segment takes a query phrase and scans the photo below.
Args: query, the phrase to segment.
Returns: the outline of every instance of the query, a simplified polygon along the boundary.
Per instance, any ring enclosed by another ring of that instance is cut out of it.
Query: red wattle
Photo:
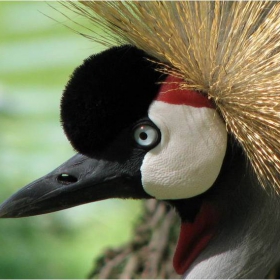
[[[205,107],[210,108],[214,108],[213,104],[211,102],[208,98],[197,91],[184,89],[179,89],[179,85],[184,82],[183,80],[173,76],[168,76],[162,85],[159,91],[159,93],[156,99],[157,101],[161,101],[166,103],[180,105],[186,105],[198,108]]]
[[[193,262],[207,245],[214,235],[217,229],[218,224],[219,220],[219,215],[215,208],[212,205],[204,203],[195,219],[194,223],[182,223],[178,242],[173,261],[173,265],[176,272],[181,275],[185,273]]]

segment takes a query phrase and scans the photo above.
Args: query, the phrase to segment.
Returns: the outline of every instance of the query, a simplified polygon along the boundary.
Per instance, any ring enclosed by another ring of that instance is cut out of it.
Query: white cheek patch
[[[225,125],[214,108],[202,107],[199,108],[186,105],[171,104],[156,100],[151,105],[149,111],[149,118],[157,125],[161,132],[161,142],[153,149],[148,152],[144,158],[141,169],[143,186],[146,192],[158,199],[179,199],[192,197],[201,194],[210,188],[216,180],[221,169],[227,146],[227,134]]]

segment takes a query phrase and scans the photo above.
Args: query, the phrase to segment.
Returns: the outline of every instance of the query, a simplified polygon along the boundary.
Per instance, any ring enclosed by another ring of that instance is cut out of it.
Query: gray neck
[[[230,155],[230,163],[224,169],[224,174],[218,180],[216,190],[210,196],[210,201],[218,205],[223,215],[223,219],[220,225],[218,232],[202,253],[198,257],[183,277],[187,278],[264,278],[269,271],[280,258],[280,240],[279,236],[280,230],[280,197],[267,193],[259,184],[250,171],[242,152],[237,155]]]

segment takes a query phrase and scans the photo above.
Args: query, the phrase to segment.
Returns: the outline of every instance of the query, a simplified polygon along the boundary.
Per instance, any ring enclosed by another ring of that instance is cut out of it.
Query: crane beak
[[[112,198],[133,198],[137,199],[146,198],[152,198],[142,189],[140,170],[126,172],[121,163],[99,159],[95,159],[89,158],[80,154],[77,154],[50,173],[31,183],[26,186],[13,195],[0,206],[0,218],[13,218],[37,215],[56,211],[87,203]]]

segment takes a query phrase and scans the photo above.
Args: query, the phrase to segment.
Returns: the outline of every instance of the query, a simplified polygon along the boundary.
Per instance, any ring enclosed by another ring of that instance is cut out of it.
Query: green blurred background
[[[62,25],[73,26],[73,24],[45,2],[0,2],[0,198],[1,202],[21,187],[51,171],[74,154],[72,149],[63,133],[59,120],[59,106],[61,93],[72,71],[87,57],[92,54],[100,51],[103,47],[76,34]],[[28,218],[0,220],[0,278],[85,278],[92,267],[96,256],[107,246],[120,244],[129,239],[132,226],[140,210],[140,203],[133,201],[107,200],[51,214]],[[64,12],[69,13],[55,1],[50,4]],[[72,19],[84,23],[83,19],[78,16],[71,15]],[[48,17],[55,18],[59,23]]]

